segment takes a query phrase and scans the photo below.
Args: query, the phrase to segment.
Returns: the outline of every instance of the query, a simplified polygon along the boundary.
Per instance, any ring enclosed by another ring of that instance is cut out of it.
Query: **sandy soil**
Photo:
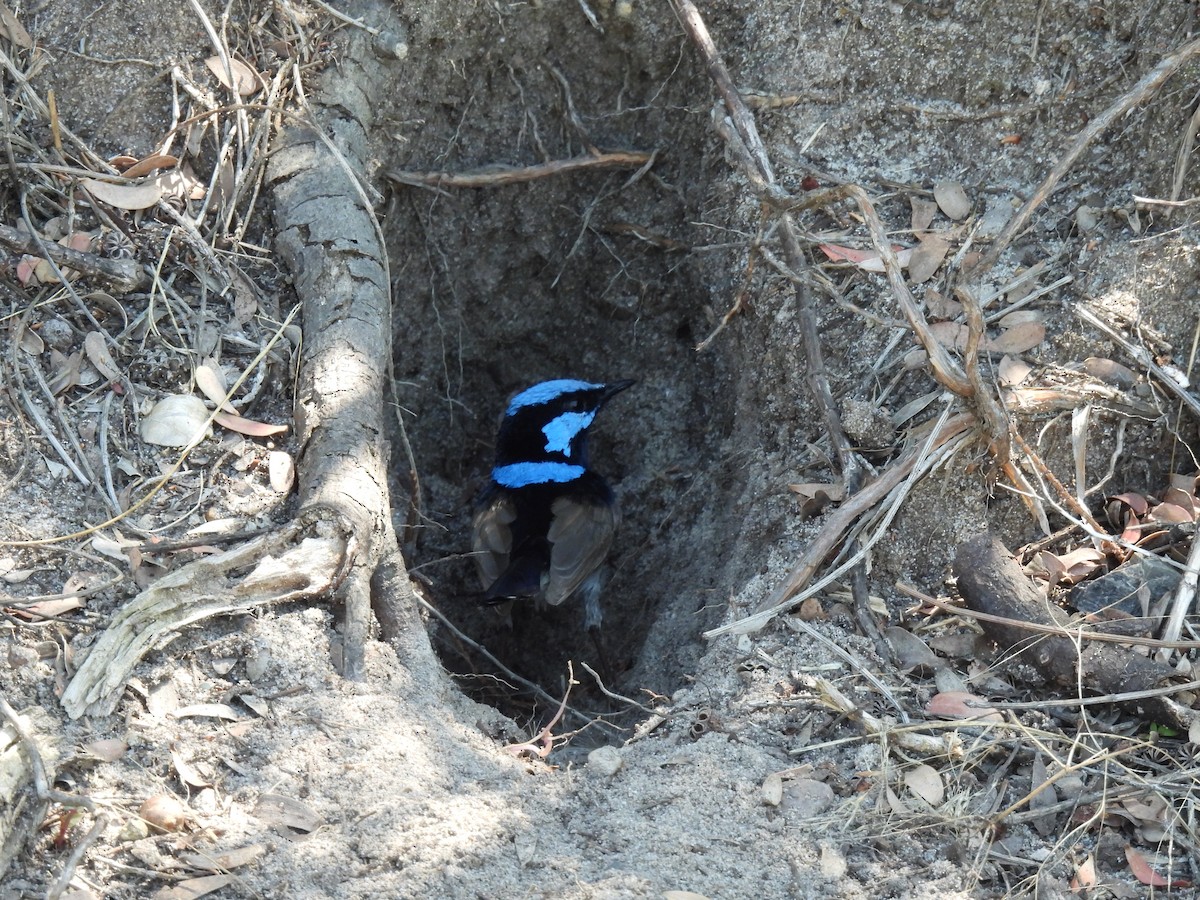
[[[64,788],[95,798],[108,822],[76,868],[71,896],[141,897],[217,871],[212,897],[690,897],[1062,897],[1090,859],[1108,896],[1143,896],[1124,851],[1129,844],[1172,878],[1196,878],[1196,837],[1178,817],[1101,816],[1093,798],[1119,775],[1185,810],[1192,798],[1161,786],[1187,755],[1112,770],[1103,761],[1066,772],[1089,734],[1103,747],[1146,728],[1112,710],[1015,712],[1005,728],[928,725],[948,752],[922,756],[834,708],[822,678],[872,717],[921,719],[931,696],[958,686],[1005,700],[1043,697],[966,622],[917,612],[898,581],[942,597],[956,545],[989,527],[1014,548],[1043,536],[1018,496],[987,483],[985,445],[971,444],[917,485],[872,553],[868,587],[880,614],[937,650],[937,665],[885,661],[853,622],[845,583],[820,594],[807,617],[853,661],[833,655],[785,615],[757,633],[704,640],[702,633],[756,609],[828,521],[804,517],[790,484],[836,480],[820,415],[807,389],[792,287],[751,245],[775,246],[770,224],[712,126],[714,89],[666,3],[593,2],[594,25],[577,2],[494,5],[436,1],[398,7],[340,6],[400,44],[364,177],[380,188],[394,284],[396,394],[421,493],[399,451],[394,456],[394,518],[422,596],[454,626],[423,613],[439,668],[423,647],[372,642],[363,683],[338,676],[339,618],[327,605],[281,607],[195,625],[149,655],[113,716],[67,720],[56,696],[115,608],[138,591],[131,576],[50,626],[0,622],[0,689],[16,709],[42,708]],[[956,221],[938,210],[929,226],[957,250],[970,233],[982,248],[1051,169],[1077,133],[1191,35],[1193,7],[1174,3],[797,3],[721,1],[701,8],[740,88],[761,99],[757,123],[786,190],[857,182],[869,192],[898,245],[913,246],[912,210],[945,181],[962,185],[970,210]],[[1019,272],[1044,263],[1034,287],[1069,279],[1030,304],[1046,338],[1013,355],[1031,366],[1025,386],[1070,384],[1090,356],[1134,363],[1074,313],[1080,303],[1137,321],[1135,339],[1185,371],[1196,330],[1194,216],[1133,201],[1167,197],[1194,103],[1194,63],[1094,144],[976,290],[999,309]],[[578,663],[598,661],[571,608],[543,617],[518,609],[513,629],[478,608],[469,559],[469,503],[487,470],[497,414],[512,391],[548,376],[639,379],[599,425],[592,455],[620,492],[625,513],[605,600],[609,690],[641,705],[607,696]],[[191,6],[182,2],[84,5],[52,1],[21,16],[48,59],[35,84],[55,89],[60,117],[103,156],[154,150],[173,120],[168,70],[179,64],[201,82],[211,46]],[[831,288],[819,288],[821,338],[835,395],[867,460],[882,471],[904,446],[906,429],[938,416],[941,400],[897,424],[891,416],[938,387],[924,366],[904,362],[915,344],[882,277],[811,252]],[[1073,449],[1071,409],[1014,415],[1020,432],[1072,492],[1081,455],[1088,489],[1114,473],[1089,502],[1123,491],[1157,492],[1172,473],[1195,472],[1196,424],[1141,378],[1127,393],[1162,411],[1136,418],[1121,403],[1092,403],[1085,447]],[[174,536],[210,517],[269,529],[291,515],[290,498],[270,483],[266,451],[299,448],[229,435],[209,439],[180,478],[177,499],[146,510],[137,525]],[[107,518],[99,495],[41,459],[55,456],[36,434],[28,468],[11,408],[2,424],[8,539],[52,537]],[[228,42],[268,72],[268,48],[305,27],[316,72],[336,73],[356,27],[298,3],[229,7]],[[458,172],[576,157],[593,149],[654,151],[655,164],[472,190],[389,186],[384,173]],[[41,896],[96,818],[85,815],[60,844],[42,830],[5,876],[0,898]],[[69,575],[100,579],[103,565],[58,549],[0,549],[29,579],[6,588],[16,597],[58,592]],[[855,209],[845,203],[798,219],[809,242],[867,247]],[[578,683],[547,762],[513,751],[551,719],[571,662]],[[129,348],[141,384],[168,393],[187,383],[187,363]],[[1077,803],[987,826],[1044,780],[1045,766],[1062,777],[1052,796]],[[185,828],[149,835],[137,816],[144,800],[166,793],[186,806]],[[253,266],[257,289],[285,311],[295,300],[267,252]],[[290,378],[281,370],[254,411],[262,419],[288,416]],[[81,387],[64,409],[95,428],[102,412]],[[512,684],[472,641],[545,690],[540,697]],[[131,443],[121,451],[149,473],[170,453]],[[269,249],[271,218],[260,209],[244,240]],[[698,350],[741,291],[749,303],[703,351]],[[914,290],[929,308],[939,303],[944,268]],[[48,304],[35,321],[76,315]],[[1189,169],[1179,199],[1196,193]]]

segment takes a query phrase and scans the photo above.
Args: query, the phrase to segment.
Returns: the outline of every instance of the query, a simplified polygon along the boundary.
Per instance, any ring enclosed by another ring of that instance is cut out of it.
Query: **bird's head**
[[[599,411],[612,397],[636,383],[630,379],[601,384],[568,379],[558,379],[539,383],[522,391],[511,399],[501,423],[497,446],[496,462],[498,466],[531,462],[557,462],[587,468],[587,432]]]

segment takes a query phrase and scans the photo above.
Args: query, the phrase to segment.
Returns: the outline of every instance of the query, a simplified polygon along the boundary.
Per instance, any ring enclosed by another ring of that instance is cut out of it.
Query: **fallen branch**
[[[106,715],[114,709],[126,680],[141,657],[185,626],[216,615],[242,612],[267,604],[329,595],[341,582],[354,561],[350,529],[330,528],[327,511],[306,510],[277,532],[254,539],[221,554],[196,561],[161,578],[118,611],[75,674],[60,700],[71,719],[85,714]]]
[[[1019,565],[999,540],[987,533],[971,539],[960,546],[952,566],[960,592],[970,608],[1017,623],[1011,624],[987,620],[986,634],[1013,655],[1033,666],[1044,678],[1074,693],[1127,694],[1135,691],[1140,697],[1124,706],[1141,719],[1187,730],[1195,713],[1156,690],[1177,674],[1173,668],[1131,650],[1127,635],[1121,643],[1080,641],[1082,627],[1070,628],[1066,614],[1035,589]],[[1069,636],[1043,636],[1031,641],[1023,623],[1027,621],[1059,628]]]
[[[616,151],[593,154],[521,167],[496,166],[459,173],[438,172],[430,173],[419,173],[396,170],[386,173],[389,179],[400,184],[422,187],[443,188],[485,188],[533,181],[538,179],[594,169],[615,168],[636,168],[652,163],[657,154],[634,151]]]
[[[61,245],[56,242],[42,239],[28,232],[0,224],[0,244],[14,252],[49,259],[61,267],[71,269],[85,275],[99,278],[108,282],[117,290],[123,293],[133,292],[148,285],[150,280],[135,259],[110,259]]]

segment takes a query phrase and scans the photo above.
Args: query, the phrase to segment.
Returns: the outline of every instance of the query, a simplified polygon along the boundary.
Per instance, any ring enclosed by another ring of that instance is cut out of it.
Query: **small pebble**
[[[615,775],[623,765],[623,760],[619,752],[614,747],[600,747],[588,753],[588,766],[599,774],[606,776]]]

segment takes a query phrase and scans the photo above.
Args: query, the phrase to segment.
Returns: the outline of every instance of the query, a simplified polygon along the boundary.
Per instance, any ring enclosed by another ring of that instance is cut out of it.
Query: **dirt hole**
[[[579,173],[506,186],[440,191],[398,187],[387,216],[397,307],[395,339],[396,377],[423,498],[413,563],[433,602],[454,624],[520,674],[559,694],[571,659],[596,663],[595,647],[582,628],[578,603],[540,614],[518,607],[511,631],[494,612],[478,608],[479,589],[468,552],[470,505],[490,466],[498,415],[512,392],[545,378],[638,379],[638,384],[603,413],[592,442],[593,465],[616,487],[624,516],[610,559],[612,573],[604,595],[604,644],[617,690],[671,692],[700,654],[699,632],[720,615],[726,537],[740,481],[728,444],[734,411],[722,349],[695,351],[732,298],[727,267],[682,252],[697,240],[728,244],[732,238],[715,226],[700,228],[713,160],[698,164],[709,147],[707,106],[695,106],[695,78],[684,44],[667,53],[621,19],[606,20],[604,33],[582,26],[574,4],[553,4],[511,31],[512,22],[480,17],[467,32],[422,19],[414,45],[440,49],[413,67],[403,116],[421,120],[420,139],[398,147],[390,166],[412,172],[469,171],[495,164],[522,166],[586,155],[590,148],[657,152],[656,164],[638,177],[634,168]],[[528,711],[528,700],[496,686],[489,663],[435,622],[430,624],[436,649],[466,690],[511,712]],[[491,78],[466,80],[455,59],[488,68]],[[406,480],[404,454],[396,452],[398,481]]]

